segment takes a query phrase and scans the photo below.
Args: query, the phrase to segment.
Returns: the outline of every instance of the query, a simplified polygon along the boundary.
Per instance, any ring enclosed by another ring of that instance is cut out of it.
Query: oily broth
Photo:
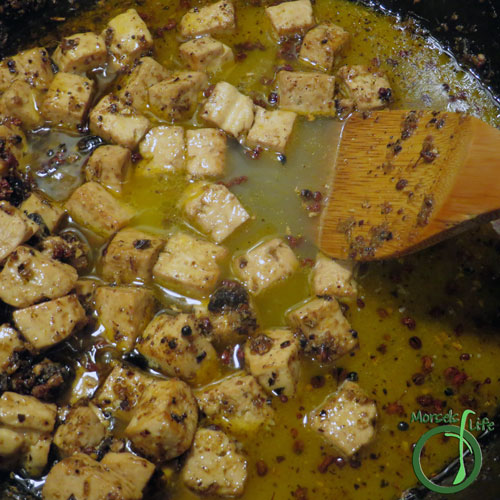
[[[479,411],[492,416],[498,404],[500,340],[489,320],[494,314],[498,285],[490,278],[500,273],[497,237],[488,226],[408,259],[362,266],[358,277],[361,301],[348,303],[347,316],[359,334],[361,348],[330,366],[321,366],[318,361],[303,360],[303,371],[296,398],[284,403],[275,397],[276,424],[270,431],[239,438],[248,457],[248,481],[243,499],[289,500],[298,488],[308,488],[308,498],[329,499],[333,498],[383,500],[397,498],[416,482],[411,465],[411,447],[427,428],[421,424],[411,424],[408,431],[398,431],[398,422],[409,422],[410,413],[421,408],[415,398],[428,393],[459,412],[474,403]],[[409,26],[344,0],[317,0],[314,7],[317,20],[331,20],[352,34],[351,47],[337,64],[377,63],[389,73],[394,91],[394,107],[468,111],[500,126],[500,112],[489,93],[432,40],[422,38]],[[283,165],[274,154],[264,152],[258,160],[252,160],[235,140],[229,140],[226,180],[245,175],[250,180],[232,189],[252,215],[252,220],[223,243],[234,253],[242,252],[268,236],[292,234],[306,239],[296,250],[300,259],[314,258],[316,251],[313,243],[315,220],[303,208],[296,191],[304,188],[325,192],[328,169],[334,155],[340,127],[338,120],[318,119],[312,122],[299,118]],[[341,370],[358,373],[360,385],[378,401],[377,438],[359,453],[359,459],[340,467],[333,463],[323,475],[317,469],[325,455],[337,454],[304,426],[308,413],[336,389]],[[212,83],[223,79],[238,86],[242,92],[265,100],[273,88],[262,79],[273,79],[277,65],[289,64],[300,69],[300,63],[277,58],[278,45],[262,8],[236,1],[239,32],[216,37],[229,45],[258,40],[265,49],[249,51],[246,58],[213,77]],[[177,227],[186,227],[178,208],[179,195],[189,185],[181,173],[153,181],[136,176],[128,180],[122,198],[138,211],[132,225],[162,235],[168,235]],[[179,20],[186,9],[171,1],[144,0],[140,2],[114,0],[103,2],[77,19],[70,20],[41,42],[52,47],[61,36],[87,30],[101,31],[108,19],[132,6],[143,14],[153,34],[171,19]],[[64,143],[70,152],[77,152],[78,138],[54,131],[35,140],[31,158],[25,168],[32,171],[40,187],[57,200],[63,200],[82,181],[81,168],[86,156],[82,154],[72,163],[42,177],[39,172],[47,157],[47,150]],[[293,277],[255,299],[261,328],[284,325],[284,311],[310,296],[309,265],[303,266]],[[79,352],[78,373],[92,380],[104,380],[112,360],[122,357],[111,345],[99,348],[91,347],[100,337],[99,330],[79,335],[69,343]],[[149,494],[145,498],[185,500],[199,498],[184,487],[173,464],[166,465],[156,493]],[[456,443],[430,441],[422,464],[427,474],[438,471],[456,455]],[[181,67],[177,50],[179,43],[174,30],[155,38],[155,58],[169,68]],[[185,310],[198,301],[184,297],[181,293],[156,287],[155,291],[165,310],[174,306]],[[450,397],[443,394],[449,384],[442,372],[451,365],[466,370],[469,380]],[[431,356],[435,367],[419,387],[410,381],[421,370],[423,356]],[[99,250],[106,241],[86,231],[84,236]],[[263,459],[269,468],[266,477],[257,477],[256,462]],[[387,413],[387,405],[397,401],[405,410],[401,415]],[[104,75],[96,74],[102,90],[117,87]],[[325,376],[324,387],[311,388],[311,376]],[[405,316],[415,319],[416,327],[411,331],[400,323]],[[411,336],[420,337],[422,349],[412,349],[408,343]],[[126,422],[118,418],[114,426],[118,437]],[[62,347],[57,355],[72,357],[70,349]],[[98,277],[99,269],[95,262],[88,276]],[[196,115],[184,126],[200,126]],[[233,275],[228,262],[223,271],[224,278]],[[461,353],[471,353],[470,361],[460,360]],[[79,393],[90,396],[96,384]],[[458,291],[450,292],[449,282],[457,283]],[[428,314],[439,305],[444,314]],[[229,372],[223,367],[214,379]],[[489,378],[491,383],[474,385]]]

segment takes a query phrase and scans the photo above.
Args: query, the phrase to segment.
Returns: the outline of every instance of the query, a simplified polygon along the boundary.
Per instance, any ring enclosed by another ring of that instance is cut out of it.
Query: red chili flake
[[[163,35],[166,31],[170,31],[176,28],[178,22],[174,19],[169,19],[165,25],[157,29],[156,33],[158,37],[162,37]]]
[[[399,52],[399,56],[404,58],[408,57],[410,53],[409,52],[408,50],[402,50]]]
[[[365,303],[363,299],[359,298],[357,298],[356,303],[358,307],[358,308],[363,309],[365,307]]]
[[[312,377],[311,378],[311,383],[312,387],[316,389],[321,388],[325,385],[325,378],[322,376],[314,376]]]
[[[423,385],[425,381],[425,375],[422,373],[417,373],[412,376],[412,381],[415,385],[420,386],[418,385]]]
[[[222,364],[227,365],[229,365],[231,361],[232,357],[230,348],[226,348],[222,353],[220,357]]]
[[[131,159],[132,163],[136,163],[143,159],[142,155],[138,152],[134,152],[133,154],[132,152]]]
[[[179,5],[181,8],[185,9],[189,9],[191,8],[191,4],[190,0],[180,0]]]
[[[143,21],[147,22],[151,20],[151,15],[147,13],[141,12],[138,13],[140,17]]]
[[[327,472],[329,466],[335,462],[335,457],[331,455],[328,455],[323,458],[323,460],[317,468],[319,472],[323,474]]]
[[[235,59],[237,61],[242,61],[246,59],[247,58],[247,54],[243,52],[238,52],[237,54],[236,52]]]
[[[268,468],[266,463],[262,460],[258,460],[256,463],[256,465],[257,473],[259,477],[263,477],[267,475],[268,471]]]
[[[464,353],[460,355],[460,360],[465,361],[466,361],[470,360],[471,356],[471,355],[467,353]]]
[[[290,432],[291,434],[293,439],[296,439],[298,436],[298,430],[296,428],[292,428],[291,430],[290,428]]]
[[[248,177],[246,176],[241,176],[233,178],[226,182],[219,182],[219,184],[221,184],[228,188],[228,189],[234,186],[240,185],[248,181]]]
[[[215,86],[214,84],[210,84],[203,92],[203,96],[207,98],[210,97],[214,90]]]
[[[401,323],[405,326],[410,330],[415,330],[416,326],[416,322],[413,318],[409,317],[404,317],[403,319],[402,317]]]
[[[398,191],[402,190],[408,185],[408,181],[405,179],[400,179],[396,184],[396,190],[398,190]]]
[[[385,409],[386,413],[390,415],[396,415],[403,416],[405,415],[405,411],[403,405],[402,405],[398,402],[393,402],[386,405]]]
[[[323,197],[322,193],[319,191],[315,191],[313,194],[313,200],[317,202],[318,202],[322,201]]]
[[[263,151],[263,149],[261,146],[257,145],[254,149],[248,149],[244,150],[245,154],[252,159],[258,159]]]
[[[283,403],[287,403],[288,401],[288,397],[285,395],[280,395],[279,397],[281,402]]]
[[[317,213],[321,211],[321,205],[319,202],[316,202],[309,204],[306,209],[310,212]]]
[[[291,248],[295,248],[302,244],[304,240],[302,237],[297,237],[290,235],[286,235],[285,239],[287,240],[288,244]]]
[[[305,446],[303,441],[301,440],[295,440],[292,447],[294,453],[300,455],[304,450]]]
[[[298,486],[297,488],[292,494],[296,500],[308,500],[308,494],[307,496],[308,489],[304,487]]]
[[[422,369],[425,374],[432,372],[434,365],[432,358],[429,356],[423,356],[422,359]]]
[[[468,376],[465,372],[458,369],[457,367],[452,366],[444,369],[444,375],[448,382],[457,387],[463,385],[468,378]]]
[[[389,315],[388,311],[386,309],[382,308],[378,308],[377,311],[377,313],[381,319],[384,319],[388,317]]]
[[[293,71],[293,67],[291,65],[287,64],[285,65],[284,65],[276,67],[276,72],[282,71]]]
[[[277,463],[282,463],[285,459],[285,457],[283,456],[277,456],[276,459]]]
[[[428,395],[422,395],[417,397],[416,400],[419,405],[425,408],[430,407],[434,404],[434,399],[431,395],[427,394]]]
[[[387,352],[387,348],[386,344],[381,344],[375,349],[382,354],[385,354]]]
[[[300,260],[300,263],[301,267],[313,267],[315,262],[313,259],[309,258],[304,258]]]

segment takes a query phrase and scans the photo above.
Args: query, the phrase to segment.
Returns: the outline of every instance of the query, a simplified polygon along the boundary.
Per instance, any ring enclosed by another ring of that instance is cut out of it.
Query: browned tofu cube
[[[153,46],[153,40],[150,31],[135,9],[130,9],[125,12],[111,19],[102,34],[112,58],[110,64],[113,69],[119,69],[129,65],[136,59],[148,52]]]
[[[227,64],[234,62],[234,57],[231,48],[219,41],[209,36],[204,36],[181,44],[179,48],[179,53],[181,58],[192,70],[201,71],[216,72]]]
[[[5,374],[9,375],[15,372],[19,366],[19,360],[17,358],[16,354],[26,350],[30,350],[31,346],[23,340],[22,336],[13,328],[6,324],[0,325],[0,374]]]
[[[87,182],[74,191],[65,205],[72,218],[74,218],[77,222],[103,236],[109,236],[129,223],[134,214],[130,208],[124,205],[111,195],[104,187],[94,182]]]
[[[221,0],[212,4],[200,8],[198,7],[192,9],[185,14],[181,20],[179,27],[181,36],[187,38],[193,38],[201,35],[217,33],[233,29],[236,26],[234,5],[228,0]]]
[[[300,72],[280,71],[277,76],[279,95],[279,104],[281,108],[301,114],[310,115],[334,115],[336,110],[334,98],[335,90],[335,77],[330,75],[314,72]]]
[[[131,166],[131,154],[129,149],[122,146],[114,145],[105,145],[96,149],[89,158],[85,168],[85,176],[87,181],[93,181],[98,182],[108,189],[117,193],[121,193],[122,189],[122,185],[127,179]]]
[[[203,128],[205,129],[186,130],[187,148],[187,163],[186,167],[188,172],[191,176],[196,178],[213,177],[221,177],[224,173],[226,160],[226,136],[222,131],[212,128]]]
[[[104,66],[107,62],[108,54],[105,41],[103,37],[91,32],[77,34],[63,38],[52,56],[53,61],[55,62],[61,72],[78,73],[84,73],[95,68]]]
[[[114,237],[109,245],[103,253],[101,264],[102,277],[107,281],[119,283],[131,283],[137,279],[147,282],[151,280],[153,267],[157,261],[160,252],[163,248],[165,244],[164,240],[147,233],[135,229],[127,228],[118,232]]]
[[[136,111],[127,101],[110,94],[102,98],[90,113],[90,126],[91,132],[102,137],[103,139],[126,147],[130,149],[134,149],[150,128],[150,123],[148,119]]]
[[[151,291],[140,287],[99,287],[94,294],[95,305],[100,323],[104,326],[107,331],[107,337],[116,344],[117,348],[121,350],[127,351],[131,350],[137,337],[143,330],[149,322],[154,314],[155,302],[154,296]]]
[[[206,74],[202,72],[188,71],[180,71],[160,82],[151,86],[148,91],[151,110],[159,117],[170,122],[191,116],[194,111],[201,93],[208,83]]]
[[[289,111],[285,111],[279,110],[269,111],[259,106],[256,106],[255,119],[254,123],[248,134],[245,142],[248,146],[253,147],[258,146],[280,152],[284,152],[289,138],[291,134],[296,117],[296,113]]]
[[[152,85],[156,84],[169,77],[171,72],[169,71],[151,57],[143,57],[137,61],[133,68],[125,78],[121,85],[121,89],[117,95],[128,102],[136,109],[141,112],[145,111],[149,101],[148,90]]]
[[[47,89],[54,76],[50,58],[46,49],[41,47],[37,47],[23,51],[14,56],[3,59],[0,65],[0,92],[5,91],[14,80],[22,80],[28,83],[33,87],[44,90]]]
[[[88,110],[90,106],[94,85],[92,81],[85,77],[70,73],[63,73],[61,72],[56,74],[50,86],[41,108],[43,116],[47,120],[53,125],[61,126],[74,130],[85,121]]]
[[[340,69],[337,74],[341,84],[341,96],[342,92],[346,96],[339,101],[342,108],[350,108],[354,107],[361,111],[374,110],[386,107],[392,101],[392,92],[391,85],[385,73],[381,72],[372,72],[368,67],[361,65],[345,66]]]
[[[310,0],[295,0],[286,2],[266,8],[265,11],[271,22],[276,33],[281,36],[299,32],[305,32],[315,24],[312,6]]]
[[[51,258],[68,264],[75,268],[78,272],[84,273],[89,270],[90,252],[90,246],[78,234],[72,231],[61,232],[61,236],[50,236],[43,239],[36,247],[45,255]]]
[[[26,157],[28,157],[28,144],[25,135],[19,126],[15,125],[13,120],[5,120],[0,126],[0,141],[3,145],[3,151],[0,157],[0,177],[4,177],[8,174],[10,169],[14,168],[21,164],[23,164]]]
[[[85,324],[86,320],[86,315],[84,310],[80,304],[76,295],[69,295],[64,297],[46,302],[23,309],[16,310],[13,314],[13,319],[16,326],[25,338],[37,349],[43,349],[48,348],[62,341],[68,337],[77,329]]]
[[[332,70],[335,60],[338,55],[348,43],[350,37],[349,33],[340,27],[331,23],[323,23],[310,30],[306,35],[301,46],[299,56],[301,60],[321,70],[328,71]]]
[[[24,214],[35,221],[40,217],[43,223],[51,233],[55,232],[65,215],[65,210],[60,207],[55,203],[50,201],[40,193],[32,192],[27,199],[22,202],[20,209]]]
[[[42,99],[41,93],[23,80],[15,80],[0,98],[0,115],[7,117],[15,118],[21,120],[23,128],[27,130],[33,129],[42,125],[45,122],[39,110]]]
[[[353,262],[347,261],[343,261],[332,259],[320,253],[318,253],[312,275],[312,285],[313,293],[318,296],[324,296],[326,295],[338,297],[355,297],[357,293],[357,285],[353,278],[353,272],[354,266]]]

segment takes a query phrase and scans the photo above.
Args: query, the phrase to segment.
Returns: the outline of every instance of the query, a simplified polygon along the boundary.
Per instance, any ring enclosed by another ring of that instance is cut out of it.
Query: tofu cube
[[[46,90],[54,77],[51,61],[48,53],[46,49],[42,47],[25,50],[12,57],[4,58],[0,64],[0,93],[6,90],[14,80],[23,80],[32,87],[42,90]]]
[[[292,132],[293,126],[297,115],[293,112],[279,110],[269,111],[259,106],[256,106],[255,117],[255,121],[246,138],[246,144],[251,147],[259,146],[276,151],[284,153],[289,138]]]
[[[131,169],[131,155],[130,150],[122,146],[114,145],[105,145],[96,149],[89,158],[85,168],[85,177],[87,181],[93,181],[98,182],[108,189],[117,193],[121,193],[123,184],[126,180]]]
[[[341,83],[341,91],[347,96],[340,100],[340,105],[345,108],[350,108],[355,107],[360,111],[364,111],[380,109],[385,107],[391,102],[392,94],[391,85],[386,75],[382,72],[371,72],[368,67],[361,65],[345,66],[338,71],[337,75]]]
[[[130,103],[137,110],[141,112],[145,111],[149,102],[148,90],[152,85],[156,84],[169,77],[171,73],[159,63],[150,57],[143,57],[135,63],[133,69],[126,75],[123,83],[121,83],[121,90],[117,93],[120,98]]]
[[[349,42],[350,37],[349,33],[342,28],[332,23],[323,23],[311,29],[305,36],[300,49],[299,57],[302,61],[311,65],[320,70],[327,71],[331,71],[337,57]]]
[[[184,205],[185,212],[189,219],[199,227],[204,232],[210,235],[215,242],[220,243],[228,237],[239,227],[249,219],[250,217],[235,195],[228,190],[228,188],[221,184],[198,183],[193,186],[189,194],[191,195]]]
[[[292,249],[282,239],[277,238],[264,242],[236,258],[233,266],[235,274],[244,282],[251,293],[258,294],[275,284],[286,279],[295,272],[299,265],[299,263]]]
[[[287,316],[287,320],[292,327],[298,329],[305,352],[318,356],[322,362],[331,362],[350,352],[358,346],[358,333],[351,329],[350,325],[344,316],[338,302],[332,297],[313,299],[297,309],[291,311]]]
[[[350,261],[344,261],[332,259],[320,253],[318,253],[312,275],[312,286],[314,295],[320,296],[353,297],[357,296],[357,285],[353,278],[353,272],[354,264]]]
[[[238,371],[236,374],[228,377],[222,381],[208,386],[200,391],[196,395],[199,407],[210,423],[219,426],[232,435],[241,435],[245,436],[270,427],[274,425],[274,410],[267,395],[254,377]]]
[[[227,64],[234,62],[234,56],[231,48],[219,41],[209,36],[204,36],[181,44],[179,48],[179,53],[182,60],[193,70],[215,72]]]
[[[218,359],[216,351],[210,342],[199,330],[194,316],[189,314],[179,314],[175,316],[167,314],[159,314],[148,325],[139,339],[136,346],[137,350],[146,357],[151,367],[170,377],[177,377],[190,383],[198,383],[212,379],[217,369]]]
[[[28,154],[28,144],[25,136],[21,128],[13,123],[16,120],[4,120],[2,124],[0,124],[0,142],[2,145],[0,157],[0,177],[3,177],[7,176],[12,168],[17,168],[23,161]]]
[[[0,375],[6,374],[9,375],[15,372],[19,365],[16,354],[30,349],[30,345],[26,343],[18,332],[7,324],[0,325]]]
[[[103,37],[91,32],[77,34],[63,38],[53,54],[52,58],[61,72],[72,73],[84,73],[95,68],[104,66],[107,62],[108,54],[105,41]]]
[[[194,237],[186,233],[179,232],[170,238],[153,269],[154,280],[166,286],[172,286],[186,290],[197,295],[204,295],[214,289],[220,275],[219,263],[227,256],[227,250],[223,247]]]
[[[314,72],[292,72],[283,70],[279,72],[277,77],[279,96],[279,104],[280,108],[301,114],[310,115],[334,115],[336,110],[334,101],[335,87],[335,77],[330,75]]]
[[[184,169],[185,151],[184,128],[177,126],[159,126],[150,130],[141,142],[139,146],[139,151],[145,161],[136,168],[136,172],[142,175],[151,176],[165,174],[171,171]]]
[[[32,192],[27,199],[22,202],[20,209],[27,217],[34,221],[39,221],[43,223],[49,231],[50,233],[54,233],[58,228],[65,215],[65,210],[55,203],[50,201],[40,193]]]
[[[0,299],[9,304],[16,307],[26,307],[45,299],[53,299],[61,297],[69,293],[74,287],[78,278],[76,270],[71,266],[45,256],[36,250],[27,246],[19,246],[15,251],[11,253],[4,267],[0,273]]]
[[[182,477],[185,485],[190,489],[199,494],[208,494],[226,497],[242,496],[247,476],[246,468],[247,464],[243,455],[239,453],[235,443],[225,434],[219,430],[207,429],[200,429],[196,432],[192,448],[188,455],[182,471]]]
[[[127,228],[117,233],[103,253],[101,263],[102,277],[108,281],[118,283],[131,283],[137,279],[148,282],[152,279],[152,270],[158,259],[158,257],[165,244],[164,240],[147,233],[135,229]]]
[[[94,107],[90,114],[90,129],[92,133],[100,136],[107,141],[115,143],[126,147],[130,149],[134,149],[150,128],[150,123],[148,119],[139,113],[125,100],[121,99],[114,95],[109,94],[101,99],[98,104]]]
[[[133,63],[134,60],[147,53],[153,46],[153,40],[150,31],[135,9],[128,9],[127,11],[111,19],[102,34],[112,58],[110,65],[112,69],[121,69]]]
[[[51,84],[41,107],[42,115],[53,125],[62,126],[72,130],[76,130],[78,126],[84,123],[89,109],[94,88],[93,81],[85,77],[69,73],[63,73],[61,72],[56,74]]]
[[[101,421],[98,415],[99,410],[90,404],[89,406],[82,406],[73,408],[67,415],[63,424],[57,428],[54,438],[54,442],[62,456],[69,456],[75,453],[88,453],[92,450],[95,450],[104,438],[106,434],[106,427]]]
[[[254,120],[254,105],[251,98],[242,94],[232,85],[226,82],[218,82],[213,91],[203,106],[201,112],[201,118],[221,129],[227,133],[237,138],[241,135],[247,133],[250,129]]]
[[[32,87],[23,80],[16,80],[5,91],[0,98],[0,114],[6,117],[15,118],[21,120],[24,129],[29,130],[36,128],[44,124],[44,120],[39,110],[42,98],[40,91]]]
[[[324,440],[332,445],[346,457],[350,457],[362,447],[368,444],[373,438],[375,434],[375,422],[377,418],[377,410],[375,401],[366,394],[356,382],[344,381],[334,394],[327,398],[325,402],[310,414],[309,421],[310,427],[320,433]]]
[[[127,351],[131,350],[137,338],[142,332],[153,316],[155,305],[155,298],[151,291],[147,289],[139,287],[114,287],[105,286],[97,288],[94,295],[95,305],[99,322],[105,327],[108,338],[116,345],[119,350]]]
[[[187,171],[191,176],[196,178],[215,177],[219,177],[224,174],[226,161],[226,136],[222,131],[212,128],[186,130],[187,148]]]
[[[86,320],[86,313],[80,304],[76,295],[72,294],[62,298],[56,299],[26,308],[17,310],[13,314],[14,323],[21,333],[35,348],[40,350],[51,347],[67,338],[78,328],[85,324]]]
[[[197,37],[201,35],[218,33],[229,30],[234,29],[236,25],[234,4],[228,0],[221,0],[210,5],[199,8],[194,8],[187,12],[182,18],[179,26],[179,30],[182,37],[189,38]]]
[[[300,374],[299,352],[300,348],[299,343],[289,329],[280,328],[266,331],[259,335],[248,340],[245,346],[245,365],[250,374],[254,376],[268,393],[279,396],[284,395],[288,397],[294,396]]]
[[[180,71],[162,81],[151,86],[148,90],[150,108],[152,112],[162,119],[170,122],[181,119],[190,117],[193,113],[196,107],[200,93],[207,86],[208,82],[206,74],[202,72],[190,71]]]
[[[87,182],[75,190],[65,205],[72,218],[82,225],[94,231],[99,234],[107,237],[128,224],[133,217],[133,212],[129,207],[124,205],[116,199],[101,185],[94,182]]]
[[[16,249],[20,245],[28,240],[37,232],[39,228],[37,224],[26,216],[23,212],[6,201],[2,200],[0,203],[0,261],[2,261]]]
[[[133,448],[142,455],[157,463],[161,463],[179,456],[190,448],[196,431],[198,419],[198,409],[195,397],[186,383],[176,379],[156,380],[147,386],[133,411],[132,418],[125,430],[125,435],[131,440]]]
[[[273,26],[276,33],[280,36],[306,31],[315,25],[315,21],[312,6],[310,0],[295,0],[286,2],[266,8],[265,11]]]
[[[55,424],[57,413],[57,406],[54,404],[43,403],[34,397],[26,395],[22,395],[12,392],[4,392],[0,398],[0,425],[10,427],[16,429],[23,429],[41,432],[51,432]],[[24,415],[24,419],[18,417],[21,412]]]

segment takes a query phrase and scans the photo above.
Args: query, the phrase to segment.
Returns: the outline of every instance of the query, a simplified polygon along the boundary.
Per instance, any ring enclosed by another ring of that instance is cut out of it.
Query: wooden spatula
[[[368,260],[382,259],[400,256],[431,245],[464,229],[471,223],[479,220],[491,220],[500,214],[500,131],[476,118],[458,113],[419,111],[378,111],[369,115],[355,114],[347,120],[343,130],[331,179],[329,196],[320,220],[319,247],[330,256],[343,259]]]

